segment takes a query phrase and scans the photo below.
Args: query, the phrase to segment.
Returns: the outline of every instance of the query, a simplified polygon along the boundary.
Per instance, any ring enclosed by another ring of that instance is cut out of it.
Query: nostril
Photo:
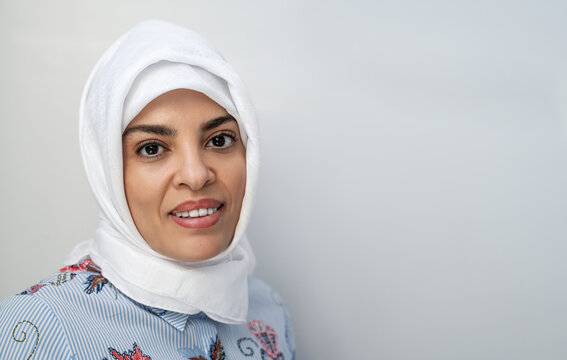
[[[175,181],[178,186],[186,186],[193,190],[198,190],[202,188],[213,181],[214,181],[214,173],[206,166],[203,164],[196,166],[195,165],[189,166],[185,166],[179,169]]]

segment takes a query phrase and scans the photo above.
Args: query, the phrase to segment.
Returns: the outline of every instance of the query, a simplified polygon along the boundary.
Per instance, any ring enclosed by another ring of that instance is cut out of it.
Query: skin
[[[238,221],[245,189],[246,175],[245,148],[241,140],[239,128],[235,120],[218,104],[200,92],[183,89],[178,89],[163,94],[152,101],[132,120],[124,132],[122,141],[123,149],[124,185],[128,205],[137,229],[152,249],[170,258],[185,261],[197,261],[212,258],[227,248],[231,241]],[[220,218],[214,225],[199,229],[183,227],[173,220],[171,213],[180,203],[197,200],[212,199],[222,202]]]

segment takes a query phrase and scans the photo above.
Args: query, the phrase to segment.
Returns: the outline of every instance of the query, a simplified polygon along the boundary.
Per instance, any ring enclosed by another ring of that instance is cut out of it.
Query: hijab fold
[[[253,272],[255,259],[244,233],[249,220],[258,170],[258,128],[254,107],[241,80],[234,70],[214,48],[197,33],[169,23],[154,20],[140,23],[121,37],[108,49],[97,63],[88,80],[81,101],[79,128],[81,152],[88,179],[100,209],[99,221],[93,239],[77,245],[64,261],[70,265],[88,254],[101,268],[102,274],[127,296],[145,305],[188,314],[203,312],[213,319],[225,323],[241,323],[246,321],[248,305],[247,276]],[[223,107],[237,121],[246,150],[246,186],[240,215],[234,236],[228,248],[213,258],[197,262],[185,262],[169,258],[154,251],[138,232],[129,211],[123,186],[122,133],[132,119],[151,101],[160,95],[175,89],[189,89],[201,92]]]

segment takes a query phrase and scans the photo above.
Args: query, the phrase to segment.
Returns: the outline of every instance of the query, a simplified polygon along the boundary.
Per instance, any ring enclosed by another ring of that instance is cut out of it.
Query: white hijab
[[[242,82],[234,70],[214,48],[200,35],[187,29],[161,21],[147,21],[139,24],[118,39],[104,54],[94,68],[87,82],[81,101],[79,131],[82,156],[88,179],[100,208],[99,222],[93,239],[79,244],[64,261],[69,265],[87,254],[101,267],[103,275],[126,295],[145,305],[188,314],[203,312],[215,320],[226,323],[241,323],[246,321],[248,305],[247,275],[253,271],[254,257],[244,234],[249,220],[258,170],[258,128],[254,108]],[[151,100],[168,91],[179,88],[192,89],[203,93],[222,106],[237,120],[246,150],[246,187],[239,220],[232,241],[227,249],[213,258],[197,262],[183,262],[166,257],[152,250],[136,229],[127,204],[123,185],[122,134],[127,125]]]

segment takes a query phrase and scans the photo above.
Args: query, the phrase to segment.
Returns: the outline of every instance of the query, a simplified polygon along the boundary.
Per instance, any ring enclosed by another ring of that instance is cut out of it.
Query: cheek
[[[242,158],[239,158],[232,168],[230,173],[231,173],[230,179],[231,183],[231,189],[232,195],[236,204],[240,207],[245,192],[246,180],[246,167],[245,158],[243,154]]]
[[[215,168],[217,186],[222,187],[230,200],[230,204],[231,213],[236,215],[240,213],[240,209],[245,190],[246,182],[246,164],[244,154],[234,154],[228,159],[224,156],[214,158],[215,163],[214,170]]]
[[[138,227],[145,222],[144,219],[159,211],[160,179],[155,176],[160,171],[149,171],[144,167],[137,166],[136,163],[131,163],[125,162],[124,171],[124,187],[127,201],[133,220]],[[156,211],[147,211],[151,209]]]
[[[241,203],[245,192],[246,182],[246,178],[247,174],[246,169],[246,164],[244,160],[243,159],[243,164],[241,168],[240,179],[240,184],[239,182],[240,188],[240,193],[241,191],[240,198]]]

